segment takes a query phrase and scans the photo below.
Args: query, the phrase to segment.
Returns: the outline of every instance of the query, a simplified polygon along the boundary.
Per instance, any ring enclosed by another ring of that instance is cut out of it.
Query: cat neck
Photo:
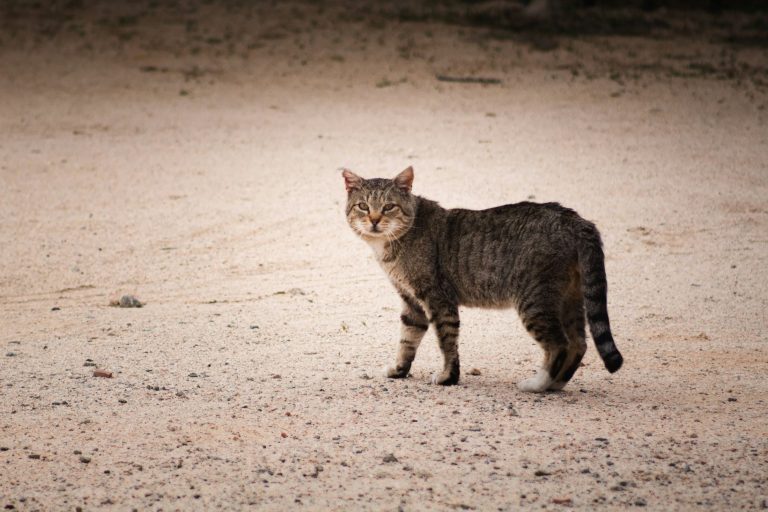
[[[384,239],[381,238],[367,239],[366,241],[373,251],[375,256],[376,256],[377,260],[382,261],[389,258],[390,253],[392,252],[390,243]]]

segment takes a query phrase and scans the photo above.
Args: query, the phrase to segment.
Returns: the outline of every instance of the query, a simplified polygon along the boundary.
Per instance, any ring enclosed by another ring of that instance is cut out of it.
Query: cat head
[[[414,177],[413,167],[409,167],[392,179],[365,179],[346,169],[342,171],[348,196],[346,209],[347,221],[354,231],[364,239],[370,241],[380,239],[386,241],[396,240],[406,233],[412,225],[414,220],[417,199],[410,193]]]

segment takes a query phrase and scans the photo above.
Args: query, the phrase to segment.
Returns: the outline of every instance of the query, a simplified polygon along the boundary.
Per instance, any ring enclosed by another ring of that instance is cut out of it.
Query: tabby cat
[[[624,362],[611,335],[607,310],[607,287],[601,239],[596,227],[573,211],[554,203],[540,204],[525,202],[478,211],[463,209],[444,209],[435,202],[411,193],[414,171],[410,166],[393,179],[364,179],[345,168],[343,175],[348,196],[346,214],[349,225],[373,250],[379,263],[402,298],[401,333],[396,364],[385,371],[389,378],[403,378],[408,375],[418,347],[430,324],[434,325],[444,360],[443,369],[432,376],[432,382],[441,385],[457,384],[460,374],[458,339],[460,326],[458,306],[494,308],[516,308],[527,330],[545,351],[543,365],[536,375],[520,382],[518,386],[522,391],[537,392],[562,389],[578,369],[587,347],[585,340],[585,313],[597,349],[608,371],[614,373]]]

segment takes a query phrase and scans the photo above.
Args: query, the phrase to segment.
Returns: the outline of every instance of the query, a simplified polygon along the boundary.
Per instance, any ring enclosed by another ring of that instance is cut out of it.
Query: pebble
[[[61,308],[59,307],[53,307],[52,306],[51,311],[60,311]]]
[[[12,352],[8,352],[4,355],[6,355],[6,357],[15,357],[16,355],[16,353]]]
[[[481,371],[480,370],[476,368],[472,368],[468,373],[470,375],[477,376],[481,375]]]
[[[38,460],[42,457],[38,454],[30,454],[29,453],[28,458],[35,460]]]
[[[551,475],[551,472],[545,470],[539,469],[534,472],[535,477],[536,476],[547,476]]]
[[[388,453],[390,454],[385,455],[382,460],[385,463],[395,463],[399,461],[393,453]]]
[[[123,404],[127,403],[127,400],[123,399],[119,399],[118,402],[122,404]]]
[[[81,463],[85,463],[86,464],[91,462],[91,458],[86,456],[80,456],[79,459]]]
[[[198,373],[192,372],[188,374],[188,377],[192,378],[196,378],[200,375],[196,374]]]
[[[569,506],[573,504],[572,498],[568,497],[559,497],[557,498],[552,498],[552,503],[556,504]]]
[[[93,373],[93,377],[109,378],[113,378],[113,373],[110,371],[105,370],[101,369],[95,369]]]
[[[127,308],[140,308],[145,305],[134,296],[132,295],[123,295],[117,300],[110,301],[110,306],[116,307]]]
[[[634,503],[634,505],[639,507],[643,507],[647,506],[647,503],[645,499],[643,498],[637,498]]]

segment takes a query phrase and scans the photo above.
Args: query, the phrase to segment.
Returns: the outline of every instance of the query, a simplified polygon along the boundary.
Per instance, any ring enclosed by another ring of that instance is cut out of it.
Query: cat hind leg
[[[548,388],[551,390],[562,390],[571,379],[580,366],[587,349],[585,330],[585,324],[584,307],[580,297],[573,300],[566,302],[563,312],[563,324],[566,335],[568,339],[568,355],[560,373],[555,378],[555,382]]]
[[[555,382],[556,377],[561,373],[568,357],[568,342],[558,315],[545,313],[526,316],[523,320],[527,330],[541,346],[544,351],[544,360],[542,366],[533,377],[524,380],[518,383],[518,388],[522,391],[539,393],[547,391]]]

